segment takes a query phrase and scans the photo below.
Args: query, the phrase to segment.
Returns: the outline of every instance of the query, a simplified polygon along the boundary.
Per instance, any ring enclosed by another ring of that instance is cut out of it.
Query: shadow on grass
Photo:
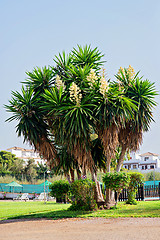
[[[2,224],[10,222],[21,222],[25,221],[46,220],[50,219],[55,220],[70,218],[92,218],[96,217],[109,218],[130,217],[160,217],[160,201],[156,201],[158,202],[151,203],[147,203],[145,202],[140,204],[134,205],[118,204],[117,208],[115,208],[107,210],[87,211],[71,211],[67,209],[62,209],[57,210],[55,209],[51,210],[49,209],[47,210],[45,209],[40,212],[33,212],[33,211],[27,214],[19,214],[9,217],[7,217],[0,221],[0,224]],[[48,203],[46,204],[51,204],[55,205],[55,203]]]
[[[54,211],[55,210],[51,211],[47,211],[39,213],[32,213],[24,215],[19,215],[11,217],[6,218],[8,219],[0,220],[0,224],[2,224],[12,222],[17,222],[30,221],[41,220],[39,219],[48,220],[50,219],[55,220],[69,218],[78,218],[85,217],[85,215],[93,212],[76,211],[62,210],[58,210]]]

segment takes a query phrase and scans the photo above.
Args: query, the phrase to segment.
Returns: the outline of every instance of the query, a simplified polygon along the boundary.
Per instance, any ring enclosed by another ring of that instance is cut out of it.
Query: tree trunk
[[[115,195],[114,191],[109,190],[111,189],[106,189],[106,198],[105,202],[108,209],[115,204]],[[111,162],[109,161],[107,161],[107,172],[110,172],[110,168]]]
[[[69,173],[67,173],[66,176],[69,183],[70,185],[72,183],[70,177]]]
[[[110,189],[106,189],[106,205],[109,205],[110,203]],[[107,172],[110,172],[110,163],[107,159]]]
[[[75,179],[74,172],[74,170],[72,169],[70,169],[71,179],[72,184],[73,183]]]
[[[117,206],[120,193],[118,191],[117,193],[117,199],[115,205],[116,208]]]
[[[123,163],[126,151],[126,147],[124,146],[122,146],[122,148],[120,156],[117,164],[116,171],[119,172]]]
[[[111,161],[108,161],[107,159],[107,165],[106,163],[107,171],[108,172],[110,172],[110,167]]]
[[[96,194],[96,202],[98,203],[102,203],[100,202],[104,203],[104,199],[102,193],[100,185],[97,179],[97,175],[94,170],[91,171],[92,179],[95,183],[96,184],[95,188]]]
[[[79,170],[75,170],[77,171],[77,177],[79,181],[81,178],[81,174]]]
[[[107,206],[110,205],[111,199],[110,197],[111,193],[110,189],[106,189],[106,200],[105,201]],[[107,160],[107,165],[106,163],[107,168],[107,172],[110,172],[110,161]]]

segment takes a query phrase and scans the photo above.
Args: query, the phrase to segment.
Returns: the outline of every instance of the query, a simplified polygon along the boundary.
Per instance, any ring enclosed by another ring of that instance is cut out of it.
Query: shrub
[[[70,189],[70,184],[65,180],[58,180],[60,181],[55,181],[55,182],[49,185],[50,190],[51,188],[50,195],[52,196],[57,198],[55,199],[64,199],[64,202],[66,202],[66,198],[69,193]]]
[[[105,184],[106,188],[112,190],[117,191],[117,198],[116,203],[117,205],[119,195],[123,189],[129,185],[130,177],[127,173],[121,172],[116,172],[112,173],[105,173],[107,174],[103,177],[103,181]]]
[[[127,204],[136,205],[137,203],[137,201],[135,199],[138,188],[138,186],[140,186],[143,182],[144,179],[143,174],[142,174],[138,172],[131,172],[127,174],[130,176],[130,180],[128,188],[128,200],[126,202]]]
[[[96,207],[96,201],[94,200],[95,196],[95,183],[87,179],[82,180],[81,178],[80,180],[76,180],[75,182],[71,184],[71,192],[73,196],[71,208],[70,206],[69,210],[81,210],[85,211],[92,210]]]
[[[143,173],[144,177],[145,182],[146,181],[149,181],[160,180],[160,172],[157,172],[153,170],[153,171],[147,173]]]

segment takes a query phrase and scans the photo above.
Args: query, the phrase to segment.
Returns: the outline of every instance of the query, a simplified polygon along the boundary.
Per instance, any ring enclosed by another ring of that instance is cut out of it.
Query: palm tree
[[[60,136],[55,138],[63,140],[63,144],[68,144],[68,151],[77,161],[84,171],[88,168],[90,170],[95,181],[96,181],[95,166],[91,152],[92,143],[90,137],[90,126],[93,127],[102,143],[106,159],[107,159],[107,170],[110,171],[111,160],[114,156],[116,148],[118,144],[118,135],[119,125],[123,123],[123,118],[131,119],[132,115],[132,109],[136,107],[132,101],[128,97],[124,95],[122,90],[114,83],[105,86],[105,82],[104,76],[100,76],[97,64],[94,67],[93,62],[89,65],[90,61],[84,57],[91,56],[81,49],[78,51],[73,51],[72,54],[73,60],[70,60],[71,63],[68,67],[68,61],[64,60],[65,55],[61,56],[58,62],[63,62],[58,69],[63,68],[59,74],[63,71],[61,86],[62,88],[66,88],[64,92],[66,96],[63,103],[59,108],[55,115],[58,122],[55,126],[61,125]],[[60,97],[54,97],[54,94],[50,95],[52,93],[46,92],[45,98],[51,102],[45,104],[50,105],[49,113],[53,113],[54,105],[58,106],[60,103],[55,101]],[[72,84],[74,84],[74,90],[78,91],[76,99],[75,91],[70,98]],[[60,96],[63,96],[62,92],[59,88]],[[57,129],[59,135],[58,127],[55,128],[55,133]],[[105,87],[109,91],[104,92]],[[56,119],[52,115],[51,118]],[[88,63],[85,66],[85,61]],[[67,61],[67,67],[65,64]],[[67,94],[68,89],[69,93]],[[54,102],[54,104],[50,103]]]
[[[114,157],[118,143],[118,134],[120,126],[123,126],[123,121],[126,117],[126,119],[131,119],[132,117],[132,111],[135,107],[134,102],[124,95],[123,91],[118,89],[117,85],[112,83],[108,86],[108,90],[104,96],[100,93],[99,100],[99,106],[97,103],[97,106],[95,110],[96,124],[96,131],[100,140],[102,141],[103,146],[105,155],[107,159],[107,169],[108,173],[110,171],[110,167],[111,159]]]
[[[102,63],[101,59],[103,56],[96,48],[92,50],[90,46],[82,48],[78,45],[78,50],[74,49],[67,57],[64,53],[55,59],[56,67],[43,69],[37,68],[32,71],[27,73],[28,77],[25,83],[26,88],[22,87],[22,94],[16,92],[12,92],[13,97],[8,106],[6,106],[7,110],[14,115],[7,121],[18,120],[19,122],[17,128],[18,136],[24,135],[24,141],[28,141],[41,155],[49,161],[59,162],[56,146],[62,146],[62,148],[67,148],[67,154],[69,154],[83,171],[89,170],[93,170],[94,166],[94,162],[92,157],[91,150],[92,143],[90,137],[90,131],[93,120],[92,112],[93,112],[95,106],[92,100],[93,94],[90,94],[88,87],[88,82],[87,77],[91,70],[94,69],[98,72]],[[61,82],[63,86],[59,86]],[[78,91],[76,93],[74,88]]]
[[[99,92],[97,95],[97,102],[94,114],[96,120],[95,123],[95,130],[102,145],[104,150],[104,154],[107,161],[106,163],[107,167],[107,172],[110,172],[111,160],[115,157],[116,149],[119,143],[118,140],[118,135],[120,126],[123,126],[123,119],[131,119],[132,117],[132,110],[136,107],[132,100],[125,96],[123,90],[118,88],[120,87],[117,84],[113,83],[107,83],[103,77],[100,81]],[[110,192],[108,188],[107,192],[107,196],[106,201],[107,205],[111,200],[110,196]],[[106,89],[105,91],[103,90]]]
[[[46,89],[50,89],[54,84],[55,80],[55,73],[51,67],[46,67],[46,66],[42,68],[37,67],[35,68],[34,68],[32,72],[26,72],[27,76],[27,77],[26,81],[22,82],[23,83],[30,88],[32,88],[34,91],[34,93],[38,93],[39,95],[43,94]]]
[[[94,164],[91,153],[90,126],[92,125],[93,121],[92,113],[95,106],[92,100],[92,95],[88,90],[88,82],[87,77],[91,70],[92,69],[99,70],[103,62],[104,61],[101,60],[103,56],[96,48],[92,50],[90,46],[86,46],[83,48],[79,46],[77,51],[74,47],[72,52],[68,56],[64,53],[58,57],[56,55],[56,66],[54,70],[57,74],[63,83],[63,87],[56,87],[50,91],[46,91],[45,96],[46,102],[44,108],[47,109],[51,119],[53,119],[54,125],[55,126],[54,131],[55,138],[62,142],[56,144],[66,145],[69,153],[74,156],[75,159],[78,163],[83,169],[92,169]],[[78,89],[76,93],[74,87]],[[59,132],[59,127],[58,129],[57,126],[61,126]],[[71,98],[71,92],[73,93]],[[76,96],[73,94],[78,94]]]
[[[63,173],[63,174],[67,179],[69,183],[70,183],[74,182],[75,178],[75,171],[77,174],[78,179],[82,178],[81,177],[81,172],[78,165],[77,161],[69,154],[67,150],[67,146],[61,146],[58,151],[59,163],[59,164],[55,166],[54,159],[53,162],[50,164],[54,163],[52,164],[54,165],[50,167],[54,169],[55,174]]]
[[[116,75],[117,80],[118,79],[120,86],[124,88],[125,90],[125,95],[134,102],[137,108],[137,109],[133,110],[133,118],[131,119],[124,119],[125,124],[120,127],[118,136],[119,140],[119,145],[121,148],[121,152],[117,165],[117,171],[120,171],[124,158],[125,155],[128,150],[136,151],[140,148],[139,147],[142,142],[142,137],[143,133],[149,130],[150,126],[150,123],[155,120],[153,120],[152,110],[155,105],[156,107],[156,103],[154,100],[155,95],[157,95],[154,84],[148,81],[138,77],[139,73],[139,71],[137,74],[133,74],[132,77],[130,75],[131,69],[133,73],[133,67],[132,69],[130,65],[128,69],[120,69],[119,74]]]
[[[67,56],[64,52],[55,57],[56,66],[52,67],[36,68],[31,72],[27,72],[28,78],[24,83],[26,87],[22,87],[22,93],[12,92],[12,98],[9,105],[6,105],[7,110],[13,114],[7,121],[18,120],[17,129],[18,136],[24,135],[24,141],[28,142],[54,167],[58,165],[65,170],[66,175],[70,172],[73,180],[73,170],[90,171],[94,180],[97,185],[97,179],[96,175],[98,166],[104,168],[104,163],[107,163],[107,171],[110,171],[111,158],[114,158],[116,149],[119,144],[123,150],[127,146],[137,146],[141,139],[141,132],[147,130],[152,119],[152,108],[154,105],[154,86],[148,81],[143,81],[136,76],[131,82],[130,71],[121,70],[120,74],[116,75],[118,82],[106,82],[104,73],[100,69],[103,65],[102,54],[97,48],[93,49],[89,46],[82,47],[78,45],[78,49],[73,49]],[[130,130],[132,126],[140,138],[135,137],[133,142],[133,131]],[[95,142],[91,137],[93,132],[98,136]],[[101,153],[99,159],[97,159],[96,148]],[[130,133],[127,142],[125,136],[126,132]]]
[[[23,136],[24,138],[24,142],[29,142],[35,149],[37,151],[46,159],[49,161],[55,157],[56,157],[56,150],[53,141],[49,132],[49,127],[44,119],[44,117],[41,110],[40,109],[40,100],[39,95],[38,93],[34,94],[34,90],[30,87],[29,89],[27,86],[26,90],[22,85],[22,93],[16,92],[12,92],[12,99],[9,101],[10,105],[5,105],[7,111],[12,113],[11,117],[6,120],[9,121],[17,120],[18,122],[16,129],[18,136]]]

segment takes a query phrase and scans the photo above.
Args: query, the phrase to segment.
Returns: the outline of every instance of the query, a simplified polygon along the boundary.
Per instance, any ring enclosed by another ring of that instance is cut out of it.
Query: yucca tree
[[[156,107],[156,103],[154,99],[157,94],[154,83],[152,83],[148,80],[144,80],[138,77],[139,73],[135,74],[134,69],[130,66],[126,69],[121,68],[116,76],[118,80],[120,88],[123,88],[125,96],[126,96],[133,101],[137,108],[138,109],[133,109],[133,119],[124,119],[124,124],[119,128],[119,132],[118,136],[119,140],[119,145],[121,148],[121,153],[117,165],[117,171],[120,171],[125,155],[128,150],[137,151],[142,143],[143,133],[148,131],[150,127],[150,122],[154,121],[152,113],[154,105]]]
[[[54,169],[55,174],[57,174],[62,173],[67,179],[69,183],[70,183],[74,182],[75,178],[75,175],[76,173],[79,180],[81,177],[81,172],[78,165],[77,161],[69,154],[67,150],[67,145],[66,147],[62,146],[58,148],[58,151],[57,156],[58,154],[59,161],[58,165],[55,165],[54,158],[50,165],[51,169]],[[53,162],[53,166],[52,164]]]
[[[76,103],[76,101],[71,101],[69,97],[68,98],[68,93],[62,93],[62,87],[58,90],[55,86],[51,91],[46,91],[44,95],[45,101],[43,108],[48,111],[48,115],[50,119],[52,126],[53,133],[55,137],[56,144],[63,146],[67,146],[67,150],[70,155],[74,156],[75,161],[76,160],[83,170],[90,169],[92,168],[94,164],[92,159],[91,152],[91,143],[90,134],[91,132],[90,127],[92,123],[92,112],[95,106],[89,96],[85,96],[81,101],[81,103]]]
[[[91,148],[90,133],[90,127],[93,123],[93,117],[92,113],[95,106],[92,100],[93,95],[88,91],[88,84],[87,77],[91,70],[92,69],[99,70],[103,62],[102,59],[103,56],[96,48],[92,50],[90,46],[86,46],[83,48],[78,45],[78,49],[74,49],[68,56],[64,53],[56,58],[56,64],[55,70],[57,74],[64,84],[63,89],[65,88],[62,95],[65,95],[65,100],[59,108],[56,113],[56,121],[62,122],[61,129],[63,129],[61,136],[56,138],[63,140],[63,144],[68,144],[68,150],[74,157],[76,159],[83,169],[86,168],[88,169],[93,167],[93,162],[90,149]],[[53,106],[49,105],[52,107],[49,111],[53,112]],[[50,103],[53,97],[53,95],[50,99]],[[74,96],[75,93],[78,96]]]
[[[112,82],[106,81],[104,71],[101,71],[104,62],[102,59],[103,55],[97,48],[93,49],[89,46],[82,47],[78,45],[78,49],[73,49],[67,56],[64,52],[55,57],[54,61],[56,65],[52,67],[36,68],[31,72],[26,73],[28,77],[24,83],[26,85],[22,89],[22,94],[17,92],[12,92],[12,98],[10,102],[6,107],[7,111],[11,112],[13,116],[7,121],[18,120],[17,129],[18,136],[24,135],[24,141],[28,142],[54,167],[58,165],[65,170],[65,175],[74,171],[71,170],[79,170],[83,173],[90,171],[95,182],[97,183],[97,179],[96,175],[98,167],[104,169],[104,163],[106,163],[107,171],[110,171],[111,159],[115,156],[116,148],[120,145],[122,149],[127,146],[134,146],[139,144],[141,138],[133,138],[133,131],[136,130],[137,136],[142,136],[142,132],[147,130],[152,120],[152,108],[154,105],[154,85],[144,81],[135,76],[133,81],[130,80],[130,72],[125,70],[116,75],[118,82]],[[94,142],[91,136],[93,132],[97,137]],[[126,131],[129,136],[126,141]],[[100,153],[98,158],[96,151]],[[132,127],[134,130],[130,131]]]
[[[57,74],[53,71],[52,67],[45,67],[47,66],[40,68],[38,67],[34,68],[32,72],[26,72],[27,77],[26,80],[26,81],[21,82],[30,88],[32,88],[33,89],[35,94],[39,93],[39,98],[41,94],[43,94],[46,89],[50,89],[54,84],[55,80],[55,75]]]
[[[30,87],[26,88],[22,87],[22,93],[16,92],[12,92],[12,99],[8,102],[11,104],[5,106],[7,110],[7,111],[12,113],[11,117],[6,120],[10,122],[14,120],[18,121],[18,123],[16,127],[16,131],[19,137],[22,136],[24,137],[24,142],[28,142],[30,145],[34,146],[35,150],[39,152],[43,157],[49,161],[54,157],[56,160],[56,151],[51,134],[49,132],[49,127],[45,120],[41,110],[40,109],[40,96],[38,93],[34,94],[34,90]]]
[[[106,159],[106,162],[107,172],[110,172],[111,160],[115,157],[116,149],[119,143],[118,141],[118,137],[119,129],[123,124],[123,119],[131,119],[132,117],[132,110],[136,107],[134,103],[129,98],[125,96],[122,90],[123,89],[119,89],[118,85],[114,83],[107,83],[107,81],[105,81],[104,77],[102,77],[99,82],[99,88],[98,93],[96,90],[96,100],[97,102],[95,110],[94,108],[95,126],[95,130],[102,145],[104,150],[104,154]],[[109,204],[111,201],[111,197],[109,189],[105,192],[107,193],[106,204]]]
[[[118,134],[120,126],[122,126],[124,118],[127,119],[132,119],[132,110],[136,108],[136,107],[132,100],[125,96],[122,90],[114,83],[107,84],[107,82],[106,82],[104,87],[103,85],[99,87],[99,92],[96,96],[97,98],[97,102],[94,114],[96,119],[95,126],[95,130],[97,134],[99,139],[100,139],[104,149],[104,153],[106,157],[107,161],[107,171],[111,171],[110,170],[111,159],[114,157],[118,143]],[[102,91],[105,87],[106,91]]]

